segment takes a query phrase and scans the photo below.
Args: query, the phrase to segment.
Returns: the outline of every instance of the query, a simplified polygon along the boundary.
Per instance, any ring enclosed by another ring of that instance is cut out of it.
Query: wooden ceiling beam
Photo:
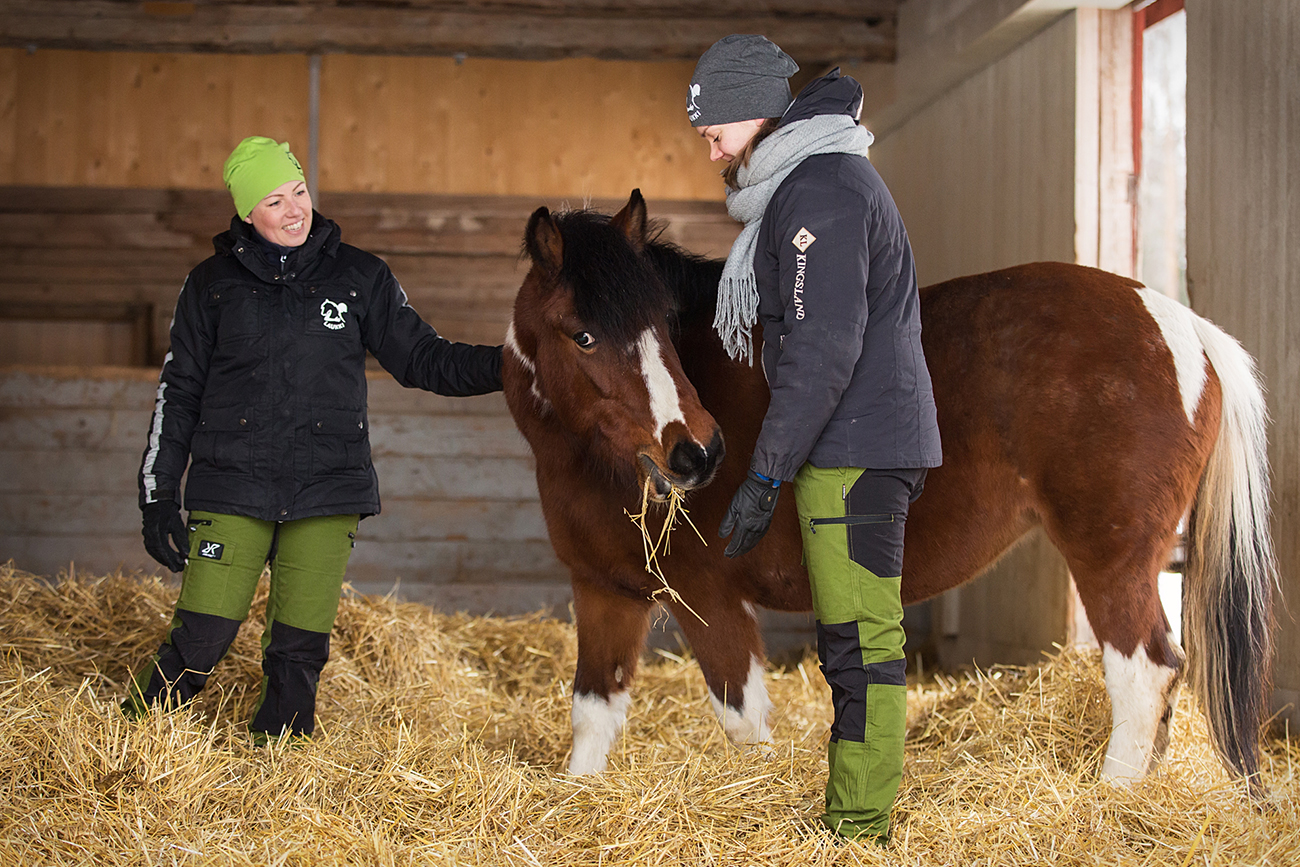
[[[0,0],[0,46],[56,49],[189,52],[428,55],[530,59],[585,57],[627,60],[694,60],[720,36],[737,32],[766,34],[803,64],[845,59],[893,62],[897,17],[895,0],[822,0],[743,3],[729,0],[690,7],[676,1],[657,5],[644,0],[575,0],[553,3],[529,0],[507,4],[490,0],[453,4],[431,0],[338,3],[316,0],[288,3],[260,0],[189,2],[117,0]]]

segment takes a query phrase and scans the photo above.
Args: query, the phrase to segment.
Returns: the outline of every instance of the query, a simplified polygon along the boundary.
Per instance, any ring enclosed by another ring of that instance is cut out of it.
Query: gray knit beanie
[[[746,120],[780,117],[793,100],[787,79],[800,69],[794,60],[764,36],[732,34],[719,40],[702,55],[695,68],[689,88],[687,112],[690,123],[696,127],[724,124]]]

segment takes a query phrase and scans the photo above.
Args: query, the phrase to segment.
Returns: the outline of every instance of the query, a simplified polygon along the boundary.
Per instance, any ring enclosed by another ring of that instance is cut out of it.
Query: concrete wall
[[[1293,724],[1300,723],[1300,635],[1295,620],[1300,598],[1300,242],[1300,7],[1292,0],[1262,0],[1235,4],[1187,0],[1188,49],[1188,292],[1192,307],[1230,332],[1255,356],[1267,387],[1271,414],[1270,457],[1273,475],[1273,525],[1287,605],[1278,616],[1275,702]]]

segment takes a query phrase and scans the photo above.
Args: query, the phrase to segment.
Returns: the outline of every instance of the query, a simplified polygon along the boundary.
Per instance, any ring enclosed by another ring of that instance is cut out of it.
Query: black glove
[[[779,481],[766,480],[751,470],[734,495],[719,530],[719,538],[725,538],[731,534],[731,539],[724,553],[730,559],[750,551],[761,539],[769,528],[779,492]]]
[[[143,505],[142,512],[144,545],[148,553],[159,563],[175,574],[184,570],[188,548],[188,537],[187,526],[180,513],[180,508],[173,496],[163,496],[159,501]]]

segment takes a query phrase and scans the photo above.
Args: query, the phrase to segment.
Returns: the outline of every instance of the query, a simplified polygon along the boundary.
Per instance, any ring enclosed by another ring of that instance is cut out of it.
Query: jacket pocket
[[[250,407],[204,407],[191,441],[191,458],[195,464],[201,464],[223,472],[252,473],[252,448],[254,421]]]
[[[342,471],[370,469],[371,459],[368,438],[368,424],[364,410],[334,409],[314,409],[311,416],[312,448],[312,475],[324,475]]]
[[[216,324],[216,342],[221,343],[228,341],[249,338],[261,334],[261,303],[263,295],[259,287],[240,283],[218,283],[209,290],[206,300]]]
[[[304,334],[360,341],[360,324],[362,317],[362,298],[356,288],[343,285],[321,285],[311,284],[305,289],[304,322]]]

